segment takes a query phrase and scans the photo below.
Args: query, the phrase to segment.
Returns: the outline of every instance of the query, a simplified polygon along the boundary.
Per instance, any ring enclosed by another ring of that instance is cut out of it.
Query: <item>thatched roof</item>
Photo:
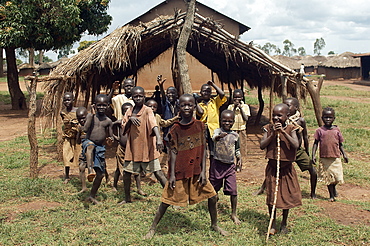
[[[61,80],[52,80],[45,83],[45,87],[47,104],[52,104],[58,91],[70,90],[85,91],[93,86],[97,91],[102,87],[110,86],[116,80],[121,80],[126,77],[134,75],[145,65],[154,61],[157,57],[176,43],[182,26],[184,22],[185,13],[177,13],[172,16],[161,16],[148,23],[143,23],[137,26],[126,25],[117,29],[107,36],[83,50],[53,70],[49,77],[62,76],[69,79]],[[222,83],[231,83],[239,87],[245,80],[252,89],[259,86],[263,88],[270,87],[272,79],[280,75],[288,77],[288,88],[294,88],[297,73],[284,65],[272,59],[262,51],[252,45],[244,43],[225,31],[217,22],[196,14],[195,21],[186,51],[216,74]],[[275,83],[275,91],[279,91],[279,83]]]
[[[299,69],[300,67],[300,61],[299,63],[300,57],[289,57],[281,55],[275,55],[271,57],[282,64],[283,64],[291,69]]]
[[[345,52],[341,54],[336,56],[329,56],[327,61],[323,62],[322,65],[322,66],[327,67],[340,68],[359,67],[360,67],[360,58],[356,58],[352,56],[354,56],[354,53],[349,52]]]

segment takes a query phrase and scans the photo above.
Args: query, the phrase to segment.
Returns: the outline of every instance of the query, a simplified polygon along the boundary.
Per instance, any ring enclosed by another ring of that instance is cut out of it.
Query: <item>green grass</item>
[[[5,104],[11,104],[11,99],[10,95],[8,91],[0,91],[0,102],[4,103]],[[36,99],[38,100],[43,98],[44,97],[44,93],[40,92],[37,92],[36,95]],[[29,96],[28,92],[24,91],[23,92],[25,96],[27,101],[29,101]]]

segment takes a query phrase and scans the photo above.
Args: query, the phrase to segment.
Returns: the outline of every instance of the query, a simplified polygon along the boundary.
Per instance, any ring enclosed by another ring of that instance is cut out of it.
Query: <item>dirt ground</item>
[[[266,163],[264,156],[264,151],[260,150],[259,145],[259,141],[262,135],[262,132],[259,126],[248,126],[248,134],[247,147],[248,157],[243,164],[243,171],[237,174],[239,184],[250,185],[258,185],[262,183],[264,178],[264,170]],[[351,205],[340,202],[330,203],[325,200],[327,193],[326,187],[322,185],[318,185],[317,193],[323,195],[318,198],[315,203],[323,208],[326,215],[340,223],[345,225],[362,224],[370,225],[370,211],[361,209],[354,205]],[[27,135],[27,111],[19,110],[11,110],[11,105],[5,105],[0,101],[0,141],[4,141],[13,139],[18,136],[22,136]],[[370,197],[370,191],[368,188],[359,186],[354,184],[347,183],[339,186],[339,200],[369,201]],[[59,205],[58,204],[39,201],[41,202],[23,204],[14,209],[14,214],[8,218],[11,220],[15,213],[21,213],[29,210],[51,208]],[[41,176],[53,178],[63,178],[63,168],[55,163],[42,167],[40,171]],[[342,85],[347,86],[355,90],[363,90],[370,91],[370,86],[356,84],[352,81],[325,81],[323,85]],[[108,169],[109,173],[113,173],[115,166],[115,148],[111,148],[106,154],[108,167],[113,167]],[[308,172],[303,173],[297,170],[298,175],[308,182],[309,178]],[[0,91],[7,91],[8,89],[5,83],[0,83]],[[78,177],[78,170],[72,169],[72,176]],[[39,118],[36,123],[38,127],[43,123]],[[335,97],[335,99],[351,100],[347,98]],[[365,99],[361,101],[370,103],[370,99]],[[22,90],[25,90],[23,82],[21,84]],[[41,86],[38,86],[38,90],[41,91]]]

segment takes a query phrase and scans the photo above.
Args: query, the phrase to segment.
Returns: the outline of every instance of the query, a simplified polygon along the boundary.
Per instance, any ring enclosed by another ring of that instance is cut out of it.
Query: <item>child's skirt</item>
[[[341,158],[320,158],[320,164],[318,170],[318,180],[325,183],[327,185],[333,184],[344,183],[343,174],[343,170],[342,165]]]

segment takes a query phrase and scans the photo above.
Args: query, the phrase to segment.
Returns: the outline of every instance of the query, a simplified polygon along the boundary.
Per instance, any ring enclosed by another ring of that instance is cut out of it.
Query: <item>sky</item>
[[[322,55],[327,55],[330,50],[337,54],[349,51],[355,53],[370,53],[370,5],[367,0],[338,0],[334,1],[330,0],[222,0],[199,0],[197,1],[251,28],[250,30],[241,35],[240,39],[248,44],[251,40],[255,44],[263,45],[268,42],[276,45],[282,50],[284,40],[288,39],[294,44],[294,48],[304,47],[308,55],[313,55],[314,43],[316,39],[323,38],[326,44],[324,48],[321,52]],[[108,12],[113,18],[112,23],[107,33],[98,37],[88,36],[82,37],[81,41],[86,40],[96,40],[102,38],[117,28],[124,25],[163,1],[159,0],[137,0],[133,1],[121,0],[111,0]],[[47,55],[55,61],[57,55],[53,52],[47,52]]]

